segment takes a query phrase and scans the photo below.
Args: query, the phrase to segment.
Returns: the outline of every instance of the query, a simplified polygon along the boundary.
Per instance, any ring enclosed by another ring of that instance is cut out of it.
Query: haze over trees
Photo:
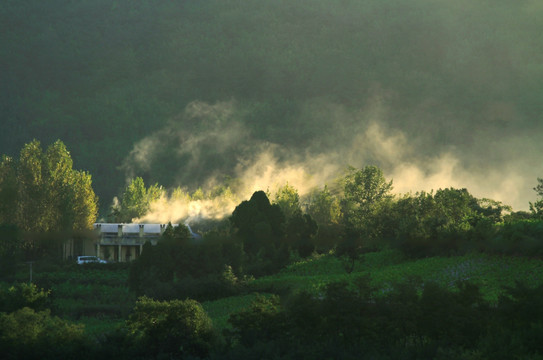
[[[131,180],[122,193],[120,204],[116,197],[114,203],[108,216],[111,220],[111,222],[126,223],[131,223],[133,219],[139,218],[148,213],[151,202],[158,200],[162,196],[164,195],[164,190],[157,184],[150,186],[146,188],[143,180],[141,177],[137,177]]]
[[[406,162],[431,175],[441,175],[439,164],[456,164],[454,176],[438,185],[428,184],[424,189],[465,186],[479,196],[486,189],[494,189],[505,203],[524,208],[531,197],[531,181],[542,173],[536,154],[540,153],[542,73],[539,63],[542,9],[533,1],[500,2],[489,6],[485,1],[448,1],[348,0],[337,4],[326,1],[262,1],[250,0],[158,3],[147,0],[127,1],[84,0],[76,2],[5,1],[0,11],[0,22],[4,24],[0,34],[0,116],[3,130],[0,134],[0,152],[15,157],[24,144],[34,138],[49,144],[60,137],[70,149],[75,165],[92,173],[103,216],[129,179],[141,176],[148,185],[158,183],[165,187],[187,186],[191,192],[218,172],[235,176],[236,166],[250,161],[268,143],[283,149],[277,160],[294,159],[296,155],[334,155],[327,164],[339,163],[341,169],[350,164],[358,168],[374,163],[388,173]],[[370,124],[379,124],[386,131],[383,143],[399,146],[400,151],[385,152],[371,144],[379,137],[361,137]],[[503,168],[510,174],[523,174],[503,179]],[[396,191],[404,179],[394,178]],[[406,190],[421,191],[408,183]],[[474,189],[484,179],[488,184]],[[520,189],[514,195],[509,188]]]

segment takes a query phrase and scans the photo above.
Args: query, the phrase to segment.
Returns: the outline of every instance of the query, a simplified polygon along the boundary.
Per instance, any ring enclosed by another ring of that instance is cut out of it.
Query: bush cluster
[[[395,285],[385,293],[371,287],[368,278],[360,278],[352,284],[343,282],[329,284],[321,296],[315,296],[304,292],[282,298],[276,296],[258,298],[251,307],[231,316],[229,321],[233,328],[225,333],[232,346],[225,354],[212,357],[219,359],[249,358],[300,359],[330,358],[343,359],[409,359],[536,358],[543,355],[542,338],[543,321],[540,313],[543,309],[543,286],[533,289],[526,288],[520,284],[506,291],[497,304],[490,304],[481,297],[478,286],[468,283],[458,283],[454,289],[446,289],[435,284],[413,280]]]
[[[391,285],[384,289],[374,287],[369,276],[361,276],[348,281],[329,283],[318,295],[302,291],[283,295],[258,296],[250,306],[229,316],[230,328],[219,334],[201,305],[192,299],[163,301],[142,297],[136,303],[127,321],[119,327],[94,338],[85,333],[83,327],[51,315],[43,301],[49,294],[33,286],[21,284],[1,291],[0,326],[0,345],[7,359],[42,359],[65,358],[93,359],[102,358],[133,359],[314,359],[323,358],[346,359],[484,359],[537,358],[543,356],[543,286],[529,288],[520,283],[508,288],[496,303],[490,303],[481,296],[478,286],[467,282],[459,282],[449,289],[435,283],[412,279]]]

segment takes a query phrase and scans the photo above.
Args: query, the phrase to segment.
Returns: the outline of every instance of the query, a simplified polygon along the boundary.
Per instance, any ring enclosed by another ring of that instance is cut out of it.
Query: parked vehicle
[[[82,265],[80,264],[95,263],[107,263],[107,261],[101,259],[96,256],[78,256],[77,259],[77,264]]]

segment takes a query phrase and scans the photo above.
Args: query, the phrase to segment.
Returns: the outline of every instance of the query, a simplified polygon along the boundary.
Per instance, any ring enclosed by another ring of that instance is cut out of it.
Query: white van
[[[77,264],[81,264],[94,263],[106,263],[106,261],[101,259],[96,256],[78,256],[77,260]]]

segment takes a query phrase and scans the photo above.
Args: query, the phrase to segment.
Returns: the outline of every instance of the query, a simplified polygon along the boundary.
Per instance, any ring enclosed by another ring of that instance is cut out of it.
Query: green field
[[[535,258],[479,254],[445,257],[432,257],[421,259],[408,259],[397,250],[385,250],[366,254],[356,263],[354,271],[350,274],[346,273],[340,260],[329,254],[319,255],[291,264],[275,275],[263,277],[250,281],[244,294],[201,303],[219,330],[227,328],[229,315],[249,306],[258,293],[263,294],[275,293],[285,294],[291,291],[308,291],[317,295],[322,292],[326,284],[337,281],[350,281],[360,276],[370,275],[372,284],[384,293],[394,284],[416,278],[424,282],[432,281],[454,290],[456,281],[469,281],[480,286],[483,297],[492,302],[496,302],[504,287],[513,286],[518,281],[532,288],[543,283],[543,261]],[[34,275],[34,281],[38,286],[51,290],[52,309],[54,314],[66,319],[84,324],[88,333],[94,336],[106,332],[122,324],[135,304],[136,296],[129,292],[126,282],[128,277],[128,267],[74,267],[44,271],[38,268]],[[28,274],[21,272],[18,277],[22,281],[28,281]]]
[[[432,281],[454,290],[456,281],[469,281],[480,286],[483,297],[492,302],[496,302],[504,287],[513,286],[518,281],[532,288],[543,283],[543,261],[539,259],[481,254],[472,254],[448,257],[434,257],[413,260],[405,258],[399,251],[391,250],[378,252],[366,254],[356,265],[353,273],[347,274],[338,259],[331,255],[322,255],[290,265],[276,275],[263,277],[252,281],[249,286],[251,292],[266,293],[273,291],[298,291],[303,290],[319,294],[327,283],[338,281],[347,281],[366,274],[371,276],[372,284],[384,292],[394,284],[413,278],[420,278],[423,282]],[[228,315],[248,306],[255,295],[245,295],[207,302],[203,304],[218,329],[226,327]]]
[[[317,258],[299,262],[289,266],[274,276],[260,278],[251,283],[251,287],[255,290],[289,286],[292,290],[299,289],[319,292],[325,284],[335,281],[348,280],[361,275],[370,274],[373,285],[379,288],[386,289],[392,284],[404,281],[410,278],[417,277],[424,281],[432,281],[446,287],[453,287],[457,281],[470,281],[480,286],[484,296],[487,300],[496,301],[503,286],[513,286],[517,280],[529,286],[541,285],[543,272],[543,262],[539,259],[531,259],[523,257],[500,256],[481,254],[470,254],[461,256],[443,257],[433,257],[422,259],[412,260],[404,258],[399,252],[392,250],[366,254],[356,265],[353,273],[347,274],[338,259],[330,255],[321,256]]]
[[[64,319],[84,324],[87,332],[92,335],[98,335],[106,332],[119,324],[123,323],[135,304],[136,298],[127,288],[128,266],[121,264],[117,264],[81,266],[73,264],[66,264],[55,266],[36,264],[33,270],[33,281],[38,287],[51,291],[49,295],[52,313]],[[25,267],[18,272],[14,279],[18,282],[29,282],[29,269]],[[9,288],[8,283],[0,284]]]

